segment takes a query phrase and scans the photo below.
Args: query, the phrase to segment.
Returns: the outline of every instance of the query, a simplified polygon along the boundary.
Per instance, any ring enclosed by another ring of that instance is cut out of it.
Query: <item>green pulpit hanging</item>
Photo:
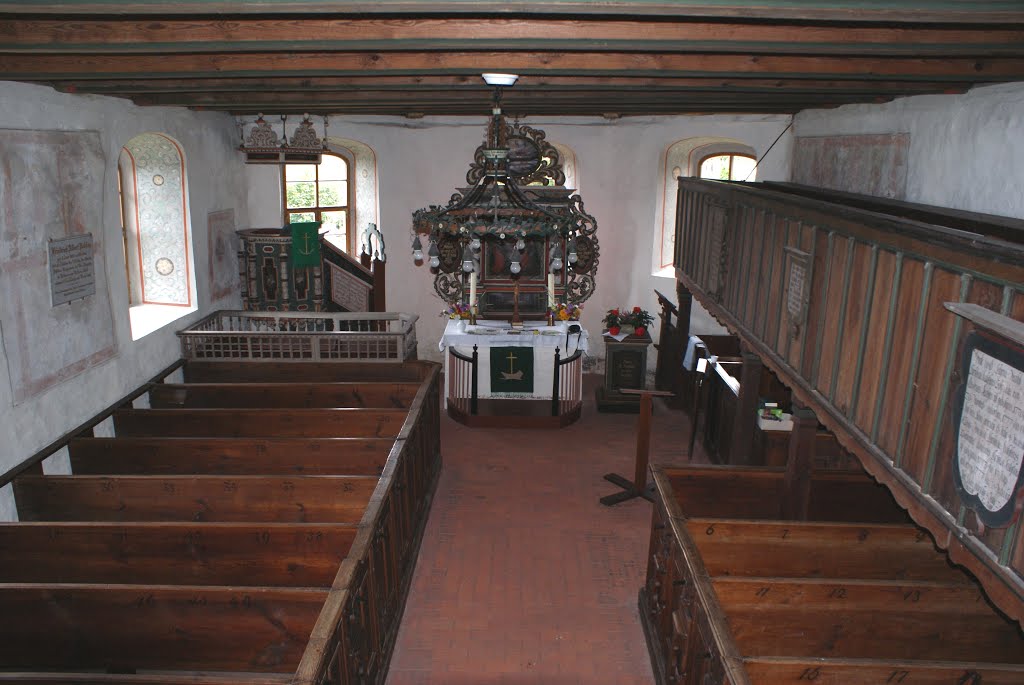
[[[289,224],[292,238],[291,255],[292,268],[318,267],[321,265],[321,258],[319,232],[320,222],[298,222]]]
[[[534,381],[534,351],[532,347],[491,347],[490,351],[491,391],[497,393],[520,393],[533,394]]]

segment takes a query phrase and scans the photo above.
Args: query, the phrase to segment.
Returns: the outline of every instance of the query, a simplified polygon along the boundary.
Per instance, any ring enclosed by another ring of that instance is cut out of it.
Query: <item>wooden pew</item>
[[[394,440],[387,438],[255,438],[120,437],[116,438],[77,438],[68,444],[72,472],[79,475],[134,474],[163,475],[206,474],[259,475],[380,475],[394,445]]]
[[[118,436],[221,437],[397,437],[409,412],[399,409],[361,409],[357,408],[321,409],[292,409],[285,411],[264,408],[244,409],[126,409],[115,412],[113,416],[115,431]]]
[[[8,672],[0,671],[0,683],[29,683],[33,685],[288,685],[292,678],[291,674],[255,673],[236,673],[232,674],[202,673],[125,674],[115,673],[83,672],[76,673],[72,672]]]
[[[14,489],[20,519],[24,521],[137,521],[292,522],[299,523],[328,522],[358,523],[378,482],[378,478],[363,476],[232,476],[228,478],[216,476],[24,476],[15,480]]]
[[[151,408],[191,407],[196,408],[256,408],[265,407],[288,408],[393,408],[408,409],[419,387],[417,383],[359,383],[349,382],[327,383],[216,383],[160,384],[152,386],[149,393]]]
[[[341,364],[334,362],[279,362],[262,360],[257,362],[241,362],[189,360],[182,371],[186,383],[289,383],[300,382],[323,383],[337,382],[406,383],[419,383],[424,380],[426,367],[419,363],[371,363],[349,362]]]
[[[152,670],[293,672],[306,646],[306,639],[326,599],[327,591],[306,589],[195,587],[141,585],[135,586],[4,584],[0,586],[0,614],[18,629],[5,631],[0,644],[0,662],[6,669],[37,670],[71,669]]]
[[[673,470],[667,478],[675,499],[684,510],[699,516],[768,519],[780,518],[786,474],[779,468],[707,466]],[[887,490],[860,472],[816,471],[812,476],[808,520],[841,522],[846,521],[869,523],[907,523],[906,513],[893,501]]]
[[[948,562],[927,531],[911,524],[856,522],[861,505],[877,519],[871,503],[856,498],[810,507],[811,521],[783,520],[779,472],[761,468],[655,468],[656,495],[647,580],[640,593],[641,617],[658,684],[782,685],[796,681],[848,685],[888,683],[1024,683],[1024,638],[1017,625],[993,609],[973,577]],[[864,474],[817,472],[811,480],[812,501],[835,489],[868,493],[877,486]]]
[[[310,685],[324,681],[383,684],[439,465],[439,366],[426,363],[376,365],[350,364],[271,364],[261,372],[244,363],[216,363],[217,384],[148,384],[153,409],[130,409],[140,390],[33,457],[11,479],[21,523],[0,525],[0,682],[240,685],[247,683]],[[40,475],[39,462],[66,445],[74,475]],[[116,438],[93,438],[93,427],[112,417]],[[269,375],[253,384],[234,382],[240,377]]]
[[[43,583],[152,584],[297,587],[330,587],[340,565],[354,542],[357,529],[354,524],[314,524],[154,522],[108,523],[92,522],[20,523],[0,524],[0,583]]]
[[[904,580],[970,584],[970,579],[938,553],[929,535],[915,526],[908,525],[775,521],[758,521],[712,518],[687,518],[685,524],[691,536],[697,540],[704,568],[709,576],[812,578],[853,578],[875,580]]]
[[[926,582],[760,578],[756,579],[713,578],[712,584],[717,601],[726,615],[730,632],[740,653],[745,656],[785,656],[807,657],[934,660],[960,661],[966,663],[1024,664],[1022,640],[1015,628],[991,610],[977,587]]]

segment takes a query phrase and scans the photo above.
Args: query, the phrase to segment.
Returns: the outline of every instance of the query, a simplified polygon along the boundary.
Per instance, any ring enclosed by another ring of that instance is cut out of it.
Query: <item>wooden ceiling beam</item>
[[[325,91],[349,92],[367,89],[400,91],[413,98],[430,91],[466,90],[489,98],[491,92],[478,75],[427,76],[407,77],[368,75],[338,77],[313,77],[275,76],[228,78],[151,79],[69,80],[52,81],[48,84],[60,91],[115,95],[142,95],[152,93],[220,93],[261,91],[266,92],[288,91],[311,95]],[[603,89],[612,92],[623,89],[661,90],[666,92],[720,90],[753,94],[792,91],[806,93],[842,92],[861,95],[880,94],[932,93],[937,91],[965,90],[970,87],[970,82],[951,83],[947,81],[881,81],[802,79],[721,78],[712,75],[704,78],[551,76],[531,77],[528,83],[520,83],[505,95],[553,90],[570,91]]]
[[[897,3],[881,0],[762,0],[758,2],[710,2],[699,0],[607,0],[599,3],[585,0],[548,0],[542,3],[529,0],[487,0],[471,2],[464,0],[352,0],[342,3],[332,0],[268,0],[257,2],[238,0],[148,0],[104,1],[67,0],[42,3],[23,0],[0,0],[0,13],[54,14],[64,16],[142,15],[193,16],[284,14],[297,16],[324,15],[336,16],[394,14],[437,15],[479,14],[495,16],[530,14],[541,15],[677,16],[684,17],[737,17],[745,19],[783,19],[805,21],[836,21],[889,22],[896,21],[958,23],[999,23],[1021,21],[1022,11],[1018,0],[902,0]]]
[[[149,105],[179,105],[230,108],[241,104],[271,107],[302,102],[306,107],[322,109],[334,103],[349,105],[366,104],[384,106],[396,104],[404,108],[423,107],[430,109],[443,108],[456,104],[468,104],[481,114],[490,111],[489,97],[465,97],[456,93],[421,95],[413,100],[403,93],[367,91],[344,93],[321,93],[312,98],[308,94],[295,92],[210,94],[151,94],[133,98],[137,103]],[[531,110],[540,103],[579,106],[585,106],[591,102],[604,106],[626,105],[632,102],[663,102],[667,105],[701,102],[705,107],[718,102],[774,103],[852,101],[858,97],[842,93],[801,95],[790,93],[774,93],[760,95],[753,101],[747,93],[706,91],[701,93],[670,93],[635,90],[615,93],[583,91],[567,93],[563,92],[547,92],[521,96],[503,98],[503,109],[510,114]]]
[[[393,53],[274,53],[112,56],[108,55],[0,55],[0,73],[10,80],[110,79],[120,77],[173,78],[226,76],[239,77],[260,77],[271,75],[327,76],[372,72],[413,77],[424,74],[478,74],[484,71],[513,71],[529,78],[535,75],[576,75],[711,76],[740,80],[744,78],[818,78],[868,80],[937,80],[983,82],[1024,80],[1024,58],[963,59],[959,58],[891,58],[677,54],[493,52],[454,52],[437,54]]]
[[[917,25],[888,27],[738,23],[674,20],[627,21],[618,19],[454,18],[393,19],[249,18],[182,19],[172,17],[158,21],[134,19],[0,19],[0,53],[169,53],[266,51],[285,50],[292,52],[401,50],[406,51],[483,50],[549,50],[568,51],[617,50],[675,52],[790,54],[812,51],[817,54],[898,55],[903,54],[961,56],[1024,54],[1024,25],[976,28],[961,26],[932,27]]]

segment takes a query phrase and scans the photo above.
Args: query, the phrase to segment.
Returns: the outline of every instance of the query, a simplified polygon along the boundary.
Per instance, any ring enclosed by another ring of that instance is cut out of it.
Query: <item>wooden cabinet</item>
[[[639,412],[639,395],[628,395],[621,392],[622,389],[645,389],[646,385],[648,348],[652,341],[649,333],[645,332],[643,336],[631,335],[620,341],[608,337],[604,337],[606,352],[604,386],[597,388],[596,397],[599,411],[616,412]]]

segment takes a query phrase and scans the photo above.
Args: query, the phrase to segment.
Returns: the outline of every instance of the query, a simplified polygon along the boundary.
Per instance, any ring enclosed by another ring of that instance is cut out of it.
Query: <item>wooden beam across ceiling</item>
[[[490,94],[478,77],[484,71],[513,71],[523,77],[505,101],[532,112],[650,114],[728,111],[787,112],[924,93],[961,92],[977,84],[1024,80],[1024,1],[962,2],[951,0],[921,0],[899,3],[862,1],[650,2],[626,0],[607,2],[421,2],[389,0],[378,2],[111,2],[65,1],[46,5],[0,0],[0,78],[46,84],[65,91],[125,96],[142,105],[174,105],[242,112],[264,109],[326,113],[455,114],[484,112]]]

